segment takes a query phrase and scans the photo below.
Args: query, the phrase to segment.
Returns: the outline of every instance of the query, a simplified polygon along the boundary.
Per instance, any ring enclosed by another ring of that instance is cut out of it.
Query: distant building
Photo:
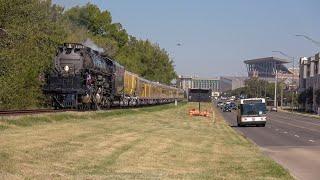
[[[177,87],[184,89],[187,97],[188,90],[191,89],[209,89],[214,93],[220,92],[220,79],[218,78],[203,78],[192,76],[179,76],[179,78],[177,80]]]
[[[184,89],[186,91],[191,88],[192,88],[192,76],[179,76],[176,83],[177,85],[177,87]]]
[[[220,80],[220,90],[221,92],[225,92],[231,90],[232,90],[246,86],[245,85],[245,81],[250,78],[246,77],[239,77],[233,76],[235,77],[229,76],[231,77],[226,76],[225,77],[221,77]]]
[[[260,58],[256,59],[246,60],[243,62],[246,64],[248,73],[248,77],[252,78],[253,77],[258,77],[262,79],[264,79],[270,82],[274,82],[276,70],[278,71],[278,75],[281,74],[292,74],[284,64],[290,63],[289,62],[289,61],[275,57],[266,57],[264,58]]]
[[[284,82],[287,86],[289,89],[290,90],[295,90],[295,92],[298,88],[299,84],[299,73],[300,75],[299,68],[300,70],[299,65],[295,65],[298,66],[293,69],[294,68],[288,68],[288,72],[290,73],[278,73],[278,78],[279,80]]]
[[[310,88],[312,88],[313,96],[313,102],[311,103],[306,102],[305,106],[307,110],[312,110],[316,112],[317,112],[320,105],[316,103],[316,93],[314,93],[320,89],[320,73],[319,68],[320,70],[320,65],[319,60],[320,62],[320,56],[318,52],[316,55],[311,57],[305,58],[305,57],[300,59],[300,67],[299,92],[302,92]],[[306,105],[309,104],[308,106]]]
[[[220,80],[220,88],[221,92],[225,92],[231,90],[232,90],[232,79],[225,77],[221,77]]]
[[[192,78],[192,88],[195,89],[210,89],[214,92],[220,92],[219,85],[219,78]]]

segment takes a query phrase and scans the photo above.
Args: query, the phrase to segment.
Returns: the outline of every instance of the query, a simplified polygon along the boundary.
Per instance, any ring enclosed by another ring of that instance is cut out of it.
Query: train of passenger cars
[[[81,44],[73,43],[66,43],[58,48],[54,61],[54,67],[52,71],[46,74],[46,82],[43,89],[45,94],[48,96],[53,107],[57,109],[63,108],[84,109],[92,109],[109,108],[112,106],[131,106],[157,104],[169,103],[174,101],[183,99],[184,95],[183,90],[156,82],[150,81],[128,71],[118,63],[110,58],[102,55],[98,52]]]

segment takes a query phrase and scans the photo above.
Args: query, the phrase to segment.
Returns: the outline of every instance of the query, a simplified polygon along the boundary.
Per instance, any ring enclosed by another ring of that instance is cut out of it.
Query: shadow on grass
[[[94,113],[87,114],[83,115],[80,114],[84,112],[81,112],[78,114],[59,113],[55,114],[48,115],[34,116],[33,115],[29,116],[20,117],[16,119],[11,119],[5,118],[0,120],[0,122],[4,122],[0,126],[0,131],[10,128],[8,127],[11,125],[22,127],[27,127],[39,124],[56,123],[62,121],[66,122],[71,121],[75,121],[101,118],[119,116],[125,116],[134,114],[145,113],[155,112],[183,106],[187,104],[186,102],[182,102],[178,105],[180,106],[175,107],[174,104],[156,105],[157,106],[146,107],[127,109],[121,109],[101,111],[97,111]]]

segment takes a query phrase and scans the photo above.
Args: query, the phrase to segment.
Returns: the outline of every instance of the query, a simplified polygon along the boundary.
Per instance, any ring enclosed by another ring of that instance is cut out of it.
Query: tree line
[[[153,43],[148,40],[141,40],[127,33],[120,23],[113,23],[111,13],[107,10],[101,11],[99,7],[90,3],[84,6],[79,6],[66,10],[62,7],[52,4],[51,0],[0,0],[0,28],[5,30],[6,34],[0,36],[0,109],[35,107],[41,105],[44,99],[41,89],[43,82],[40,77],[42,73],[49,70],[52,66],[52,60],[56,50],[57,46],[65,42],[72,42],[81,43],[89,38],[105,50],[106,55],[116,60],[130,71],[140,75],[145,78],[164,83],[170,83],[172,79],[176,78],[176,74],[173,62],[166,51],[157,44]]]

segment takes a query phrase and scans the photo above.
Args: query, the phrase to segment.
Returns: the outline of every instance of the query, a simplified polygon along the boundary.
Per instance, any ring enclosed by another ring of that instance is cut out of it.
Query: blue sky
[[[173,59],[178,73],[184,75],[196,75],[206,77],[213,77],[225,75],[246,75],[246,70],[243,60],[268,56],[273,56],[284,57],[271,51],[276,50],[280,50],[288,54],[297,58],[304,56],[311,56],[320,50],[320,48],[308,41],[300,37],[295,37],[294,34],[304,34],[320,41],[320,25],[319,21],[320,13],[320,0],[269,0],[265,1],[251,0],[201,0],[197,1],[183,0],[91,0],[53,0],[53,2],[69,7],[76,5],[82,5],[90,2],[98,5],[102,10],[106,9],[111,12],[114,22],[120,22],[128,32],[130,34],[142,39],[149,39],[167,50]],[[175,46],[180,42],[183,46]]]

